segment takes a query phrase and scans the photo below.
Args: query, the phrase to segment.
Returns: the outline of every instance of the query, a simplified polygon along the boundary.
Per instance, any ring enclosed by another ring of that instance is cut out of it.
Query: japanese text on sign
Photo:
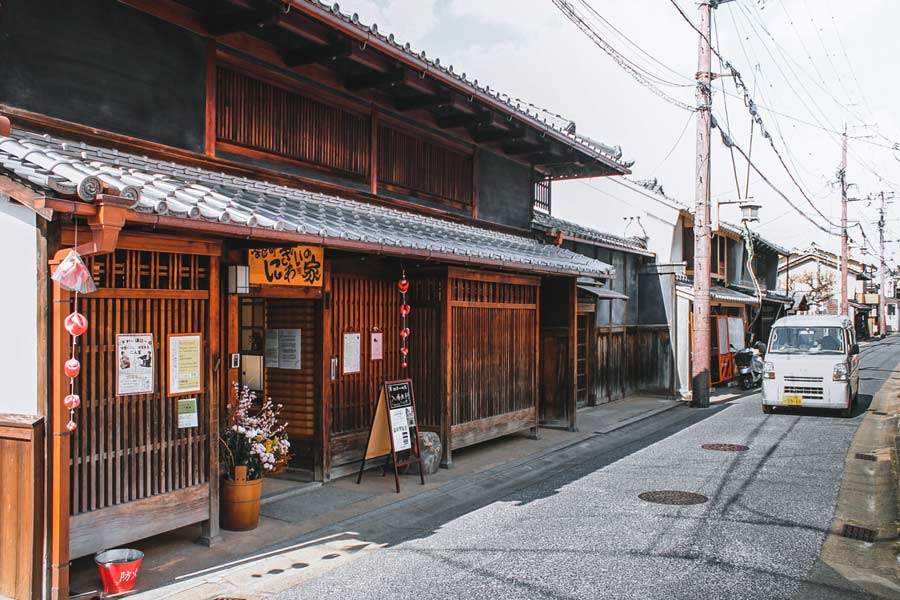
[[[248,254],[249,280],[250,285],[272,285],[318,287],[322,285],[323,277],[324,255],[322,248],[313,246],[295,246],[283,248],[251,249]]]

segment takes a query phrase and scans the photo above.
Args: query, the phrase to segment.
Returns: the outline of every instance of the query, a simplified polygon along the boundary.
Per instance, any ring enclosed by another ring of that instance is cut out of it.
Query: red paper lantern
[[[77,409],[80,405],[80,397],[76,394],[68,394],[64,399],[64,404],[67,409],[71,411]]]
[[[409,287],[409,281],[404,277],[399,280],[399,281],[397,285],[398,289],[401,293],[405,293],[408,291]]]
[[[74,420],[71,419],[67,422],[66,427],[67,431],[72,432],[76,429],[77,429],[77,425],[74,421]]]
[[[407,327],[405,327],[400,330],[400,337],[403,338],[407,338],[410,334],[410,329]]]
[[[65,320],[64,323],[65,328],[69,334],[75,337],[82,335],[87,329],[88,323],[86,318],[82,314],[75,311],[68,315]]]
[[[411,308],[409,304],[402,304],[400,308],[400,312],[401,316],[407,316],[410,314]]]
[[[77,377],[80,371],[80,363],[76,358],[71,358],[64,363],[64,372],[68,378],[73,378]]]

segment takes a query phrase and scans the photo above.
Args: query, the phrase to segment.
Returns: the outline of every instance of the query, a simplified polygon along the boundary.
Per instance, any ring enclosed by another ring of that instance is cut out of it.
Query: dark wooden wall
[[[163,242],[173,251],[145,251],[125,249],[86,259],[99,290],[80,297],[78,309],[87,317],[89,327],[76,346],[76,355],[83,365],[75,389],[83,402],[76,414],[77,429],[71,434],[67,469],[69,478],[70,550],[74,557],[210,518],[210,481],[217,471],[217,408],[211,399],[217,397],[217,380],[212,374],[218,350],[218,261],[214,256],[182,253],[190,244]],[[204,391],[189,395],[197,398],[198,428],[178,428],[177,399],[167,393],[168,353],[167,335],[174,333],[200,333],[203,341]],[[152,333],[154,346],[154,393],[118,396],[116,392],[116,335],[120,333]],[[55,323],[53,331],[63,331],[61,323]],[[210,254],[219,247],[211,244]]]
[[[205,64],[206,43],[201,37],[113,0],[15,0],[0,3],[0,64],[4,67],[0,81],[0,103],[107,130],[196,151],[202,151],[204,138]]]
[[[44,472],[44,421],[40,417],[0,414],[0,467],[2,471],[2,483],[0,487],[0,596],[22,600],[42,598],[42,566],[44,530],[43,526]]]
[[[539,359],[537,353],[540,282],[536,278],[507,276],[451,269],[448,299],[450,304],[450,415],[451,447],[456,449],[536,425],[537,385]]]
[[[399,340],[401,298],[396,286],[401,273],[400,266],[371,265],[357,262],[348,266],[338,262],[332,263],[330,314],[331,327],[328,333],[333,356],[338,357],[337,378],[330,382],[330,464],[332,471],[360,460],[374,412],[381,383],[386,379],[413,377],[417,415],[424,425],[438,428],[440,411],[439,399],[440,369],[433,366],[439,362],[441,336],[438,317],[440,296],[440,285],[430,277],[420,277],[412,272],[406,272],[411,284],[410,303],[412,307],[409,324],[411,330],[409,364],[411,368],[405,370],[400,367]],[[354,332],[361,333],[360,373],[343,374],[343,334]],[[370,354],[370,333],[377,328],[383,332],[384,359],[372,361]],[[421,306],[415,301],[422,298]]]
[[[530,167],[484,149],[478,151],[478,219],[506,225],[530,231],[533,207],[532,199],[533,191]]]
[[[596,355],[591,359],[595,369],[594,382],[597,404],[620,398],[624,395],[637,393],[674,394],[674,351],[672,347],[668,327],[662,326],[597,327]]]
[[[273,329],[301,329],[301,369],[297,370],[265,368],[265,392],[275,402],[283,405],[281,416],[288,424],[287,431],[292,441],[293,467],[315,468],[317,412],[321,402],[319,378],[321,371],[321,323],[318,301],[268,298],[266,302],[266,327]]]

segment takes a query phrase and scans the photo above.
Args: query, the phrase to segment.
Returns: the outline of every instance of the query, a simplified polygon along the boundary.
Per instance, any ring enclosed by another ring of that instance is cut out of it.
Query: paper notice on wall
[[[393,409],[389,411],[390,417],[391,430],[393,441],[394,451],[397,452],[411,448],[410,432],[407,407]]]
[[[383,332],[371,332],[370,337],[370,360],[383,360]]]
[[[343,336],[343,374],[357,373],[360,372],[361,333],[345,333]]]
[[[153,393],[154,389],[154,351],[152,334],[117,334],[116,339],[117,380],[117,395],[123,395]]]
[[[197,397],[191,397],[177,400],[178,428],[190,428],[198,426]]]
[[[202,391],[202,340],[200,334],[174,334],[169,336],[169,394],[176,394],[198,392]]]
[[[278,332],[278,368],[284,369],[297,370],[301,370],[301,347],[302,331],[299,329],[279,329]]]

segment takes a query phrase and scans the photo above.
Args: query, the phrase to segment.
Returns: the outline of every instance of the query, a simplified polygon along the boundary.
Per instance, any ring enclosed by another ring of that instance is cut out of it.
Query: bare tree
[[[827,304],[828,301],[834,297],[835,291],[835,274],[830,271],[823,271],[819,270],[815,272],[806,272],[790,276],[787,281],[788,291],[803,291],[806,295],[808,303],[822,306]]]

